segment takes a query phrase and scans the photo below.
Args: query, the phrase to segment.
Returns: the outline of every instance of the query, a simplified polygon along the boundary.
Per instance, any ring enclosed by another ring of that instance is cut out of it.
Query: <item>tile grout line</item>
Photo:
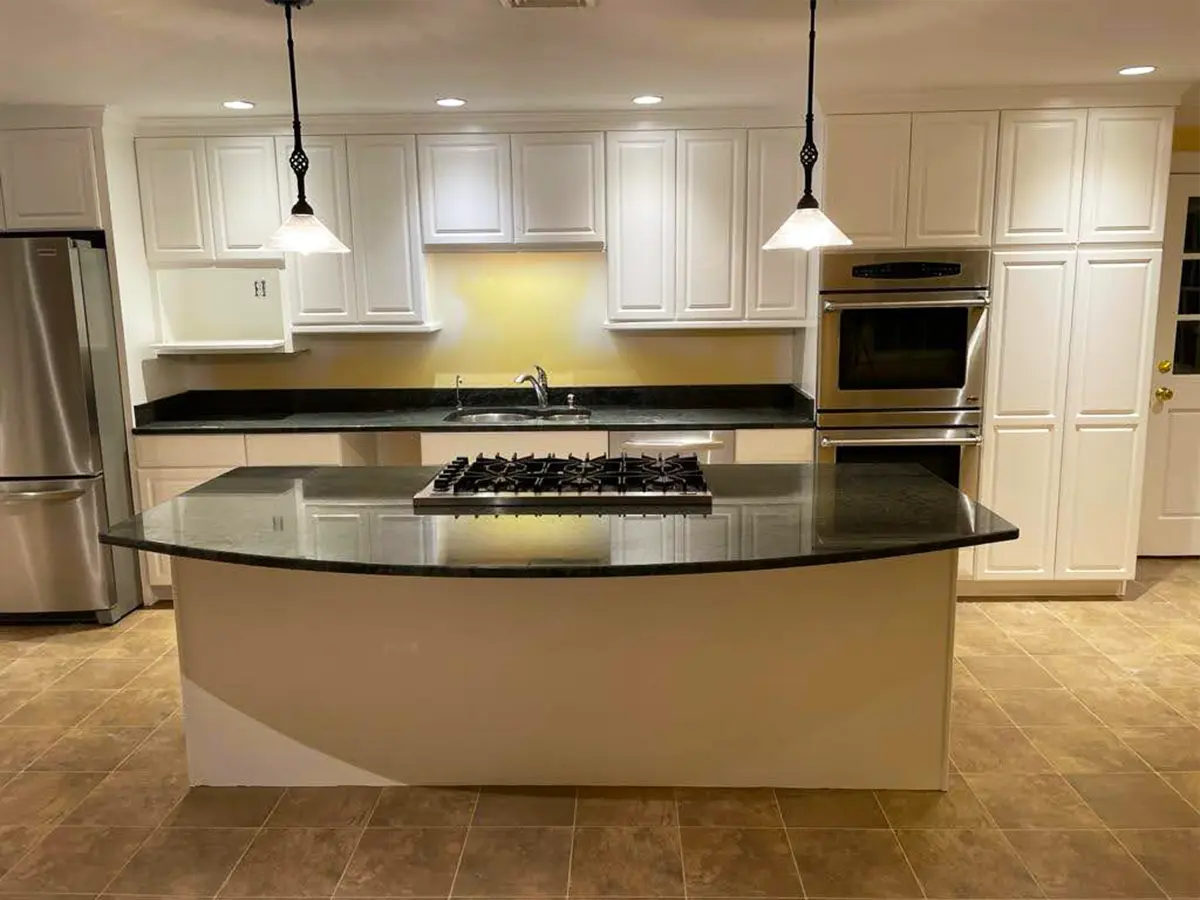
[[[675,828],[679,853],[684,900],[689,900],[690,896],[688,886],[687,870],[683,846],[683,835],[677,788],[671,787],[672,807],[674,811]]]
[[[578,823],[579,799],[579,787],[577,786],[573,789],[574,797],[573,812],[571,830],[571,842],[568,855],[567,880],[565,888],[567,900],[571,897],[572,871],[573,869],[574,853]]]
[[[381,787],[363,820],[362,826],[344,866],[330,894],[331,899],[336,896],[366,834],[367,828],[381,801],[385,788]],[[290,788],[285,788],[280,798],[280,803],[286,797]],[[264,826],[270,817],[264,821]]]
[[[791,835],[784,816],[777,789],[772,788],[771,793],[774,804],[793,865],[794,870],[797,876],[800,889],[801,898],[807,898],[808,894],[791,839]]]
[[[280,791],[279,796],[268,812],[243,851],[233,865],[213,895],[214,898],[220,897],[221,893],[226,887],[236,871],[264,830],[267,822],[282,802],[286,792],[286,788]],[[165,827],[160,824],[159,829]]]
[[[463,834],[462,845],[455,867],[447,895],[447,900],[453,896],[467,847],[474,820],[480,801],[483,789],[481,785],[476,792]]]

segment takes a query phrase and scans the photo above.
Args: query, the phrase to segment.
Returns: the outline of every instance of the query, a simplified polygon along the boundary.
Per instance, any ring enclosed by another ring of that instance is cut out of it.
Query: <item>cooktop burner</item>
[[[623,456],[573,457],[546,456],[457,458],[446,466],[414,498],[414,507],[518,506],[634,506],[655,505],[665,507],[711,505],[711,496],[696,456]]]

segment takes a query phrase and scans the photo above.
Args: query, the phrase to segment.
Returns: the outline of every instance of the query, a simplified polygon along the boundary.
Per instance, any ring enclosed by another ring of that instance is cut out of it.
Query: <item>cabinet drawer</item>
[[[245,436],[241,434],[216,435],[140,436],[135,438],[135,450],[138,466],[142,468],[183,467],[233,467],[246,465],[246,449]]]
[[[587,454],[594,456],[606,453],[608,437],[604,431],[576,432],[549,431],[545,432],[478,432],[460,433],[444,432],[422,433],[421,438],[421,465],[442,465],[459,456],[475,457],[480,454],[489,455],[549,455],[565,456],[571,454],[581,457]]]
[[[796,463],[811,462],[813,458],[814,431],[810,429],[746,429],[736,431],[735,458],[736,463]]]

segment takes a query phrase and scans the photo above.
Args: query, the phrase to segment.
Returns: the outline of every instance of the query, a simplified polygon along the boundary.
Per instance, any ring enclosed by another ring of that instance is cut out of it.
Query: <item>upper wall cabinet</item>
[[[518,134],[511,137],[513,176],[513,204],[515,243],[588,243],[603,242],[605,235],[604,135],[596,132],[559,134]]]
[[[1080,239],[1084,242],[1162,242],[1174,113],[1171,108],[1134,108],[1130,109],[1092,109],[1088,115]]]
[[[1006,111],[1001,114],[996,223],[994,241],[998,245],[1075,243],[1078,239],[1088,112],[1081,109]]]
[[[987,246],[991,243],[999,119],[998,112],[915,113],[912,123],[906,247]]]
[[[801,129],[759,129],[748,132],[748,154],[745,305],[747,318],[757,320],[799,320],[807,316],[807,275],[809,254],[797,251],[763,251],[762,246],[794,210],[796,201],[803,191],[803,176],[797,155],[804,139]]]
[[[428,245],[459,244],[513,244],[511,143],[508,135],[450,134],[418,137],[422,219],[424,243]]]
[[[4,200],[0,206],[0,227],[15,230],[102,228],[102,221],[98,196],[95,152],[91,130],[83,127],[19,130],[0,133],[0,191]]]
[[[828,215],[855,244],[864,247],[905,247],[909,184],[909,166],[912,117],[908,114],[829,116],[821,156],[826,167],[822,201]]]
[[[138,138],[135,143],[146,252],[150,266],[212,265],[216,261],[282,261],[282,255],[260,249],[280,223],[280,197],[273,138]]]

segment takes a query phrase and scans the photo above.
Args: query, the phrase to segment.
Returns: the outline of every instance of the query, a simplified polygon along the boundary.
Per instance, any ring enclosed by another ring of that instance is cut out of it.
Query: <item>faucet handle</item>
[[[544,386],[548,386],[548,377],[545,369],[539,365],[535,364],[533,368],[536,372],[539,380]]]
[[[568,409],[574,409],[576,401],[576,395],[573,393],[568,393],[566,398],[567,404]]]

